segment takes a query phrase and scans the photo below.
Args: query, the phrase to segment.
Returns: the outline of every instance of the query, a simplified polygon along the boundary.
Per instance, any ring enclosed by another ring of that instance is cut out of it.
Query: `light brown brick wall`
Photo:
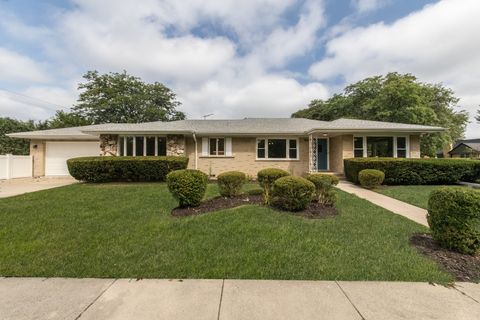
[[[418,135],[411,135],[410,138],[410,158],[420,158],[420,136]]]
[[[244,172],[252,177],[256,177],[257,172],[262,169],[271,167],[284,169],[295,175],[302,175],[308,172],[308,138],[299,138],[299,160],[284,161],[272,160],[256,160],[256,137],[232,137],[232,151],[233,157],[227,157],[223,158],[217,157],[202,157],[201,137],[197,137],[198,145],[197,144],[198,156],[198,169],[208,174],[212,174],[216,176],[221,173],[227,171],[236,170]],[[186,154],[190,158],[188,168],[194,168],[194,142],[192,138],[187,138],[186,149]]]
[[[331,137],[330,139],[329,150],[330,154],[329,158],[330,164],[330,171],[338,173],[343,173],[344,169],[344,165],[343,160],[346,158],[353,158],[353,135],[339,135],[341,136]]]
[[[337,136],[335,137],[331,137],[329,141],[329,159],[330,171],[336,172],[340,172],[343,171],[343,137],[341,136]]]
[[[45,174],[45,152],[46,144],[44,140],[31,140],[30,143],[30,154],[33,158],[33,176],[35,177],[40,176],[44,176]]]

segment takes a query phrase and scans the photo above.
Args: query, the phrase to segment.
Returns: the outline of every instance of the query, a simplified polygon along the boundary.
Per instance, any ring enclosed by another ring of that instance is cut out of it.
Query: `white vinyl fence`
[[[0,155],[0,179],[7,179],[28,177],[32,177],[32,166],[33,162],[32,160],[32,156],[20,156],[8,154],[6,155]]]

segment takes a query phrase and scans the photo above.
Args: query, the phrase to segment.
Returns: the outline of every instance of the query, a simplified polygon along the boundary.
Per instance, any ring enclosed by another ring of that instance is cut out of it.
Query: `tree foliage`
[[[31,131],[36,129],[36,124],[32,121],[24,121],[12,119],[12,118],[5,117],[0,119],[0,154],[8,154],[8,153],[20,155],[29,155],[29,141],[24,139],[14,139],[5,135],[9,133],[27,131]]]
[[[151,83],[145,83],[140,78],[129,75],[125,71],[121,73],[115,73],[101,74],[97,71],[89,71],[82,77],[87,81],[79,84],[79,90],[83,90],[80,94],[77,104],[72,108],[72,112],[82,118],[87,120],[90,124],[109,123],[131,123],[155,121],[165,121],[180,120],[185,118],[185,114],[175,109],[181,104],[176,99],[176,95],[168,88],[162,84],[157,82]]]
[[[477,111],[477,116],[475,118],[478,123],[480,123],[480,109],[478,110]]]
[[[423,155],[434,156],[437,150],[442,148],[444,144],[452,142],[463,137],[468,119],[468,114],[465,110],[456,111],[455,109],[459,100],[451,89],[445,87],[441,84],[432,84],[420,82],[416,77],[410,74],[389,73],[383,76],[370,77],[346,87],[342,93],[336,94],[327,100],[312,100],[307,109],[299,110],[291,116],[297,117],[329,121],[341,118],[348,118],[424,125],[441,126],[448,130],[444,133],[438,133],[423,135],[421,141],[421,150]]]

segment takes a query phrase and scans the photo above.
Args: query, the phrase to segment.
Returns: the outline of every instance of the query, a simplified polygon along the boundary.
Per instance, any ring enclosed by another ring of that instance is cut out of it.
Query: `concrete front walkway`
[[[22,178],[7,180],[0,180],[0,198],[9,197],[26,193],[38,191],[72,184],[77,182],[74,178],[67,176],[69,177],[52,177],[30,178]]]
[[[453,288],[423,283],[387,282],[309,281],[206,280],[176,280],[92,279],[36,278],[0,278],[0,318],[4,320],[13,319],[137,319],[169,319],[224,320],[243,319],[247,320],[318,319],[469,319],[480,320],[480,284],[458,283]]]
[[[364,188],[349,182],[341,180],[337,186],[339,189],[367,200],[392,212],[403,216],[418,223],[428,227],[428,224],[426,216],[427,214],[427,210],[409,204]]]

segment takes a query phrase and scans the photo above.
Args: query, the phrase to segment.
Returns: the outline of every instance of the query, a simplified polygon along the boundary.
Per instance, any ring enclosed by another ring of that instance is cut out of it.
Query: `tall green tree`
[[[91,124],[88,120],[81,115],[73,112],[69,112],[61,110],[58,110],[53,117],[47,120],[42,124],[45,129],[54,129],[61,128],[74,127],[83,126]]]
[[[86,120],[89,124],[110,123],[130,123],[156,121],[168,121],[184,119],[186,114],[176,109],[180,106],[180,102],[176,100],[176,95],[168,88],[162,84],[157,82],[151,83],[145,83],[140,78],[129,75],[125,71],[121,73],[115,73],[101,74],[97,71],[89,71],[82,77],[87,81],[79,84],[78,88],[82,91],[79,96],[78,103],[72,108],[72,112],[76,115]]]
[[[24,139],[16,139],[6,136],[6,134],[10,133],[27,131],[31,131],[37,129],[35,124],[32,120],[26,121],[16,120],[8,117],[0,118],[0,154],[7,154],[9,153],[19,155],[29,155],[29,141]]]
[[[344,117],[348,118],[379,121],[395,122],[413,124],[440,126],[448,130],[444,133],[425,134],[421,139],[421,149],[422,155],[432,156],[445,145],[463,137],[468,120],[468,113],[463,110],[456,110],[459,99],[455,96],[453,91],[440,84],[432,84],[420,82],[416,77],[410,74],[389,73],[384,76],[370,77],[353,84],[347,86],[342,93],[334,95],[329,100],[313,100],[306,109],[300,110],[293,114],[292,117],[298,117],[329,121]]]

